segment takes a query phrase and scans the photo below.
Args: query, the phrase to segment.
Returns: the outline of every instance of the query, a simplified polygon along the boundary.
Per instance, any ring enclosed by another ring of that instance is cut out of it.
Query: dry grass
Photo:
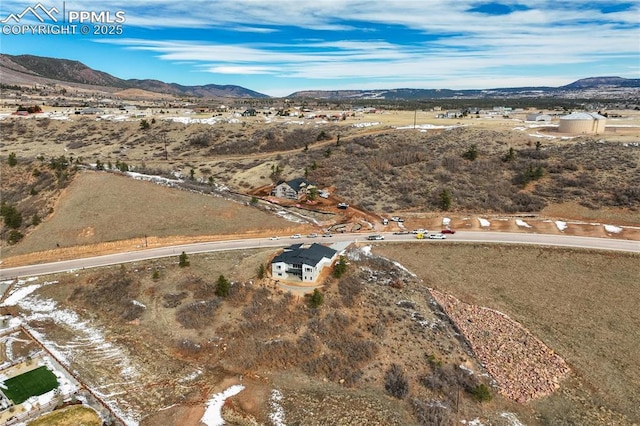
[[[54,210],[54,215],[40,225],[18,245],[3,250],[3,257],[55,248],[57,243],[62,247],[91,244],[136,238],[139,244],[144,240],[144,235],[151,239],[172,236],[220,235],[279,233],[295,228],[295,224],[253,208],[217,197],[199,195],[107,173],[87,172],[81,174],[66,190]]]
[[[637,368],[640,363],[640,354],[637,350],[640,334],[638,327],[637,300],[634,295],[640,294],[640,260],[637,255],[580,251],[553,248],[444,244],[425,249],[414,245],[388,245],[375,249],[379,253],[397,260],[420,276],[428,286],[455,295],[465,302],[493,308],[505,313],[519,322],[553,349],[568,362],[577,374],[577,379],[564,386],[564,391],[533,405],[542,411],[555,407],[558,418],[579,423],[594,421],[600,403],[607,410],[626,415],[632,422],[640,420],[640,373]],[[589,392],[588,398],[578,399],[580,392]]]
[[[98,426],[102,425],[102,421],[96,412],[87,407],[78,405],[80,406],[72,406],[44,415],[29,423],[29,426],[63,426],[72,424],[76,425],[93,426]]]

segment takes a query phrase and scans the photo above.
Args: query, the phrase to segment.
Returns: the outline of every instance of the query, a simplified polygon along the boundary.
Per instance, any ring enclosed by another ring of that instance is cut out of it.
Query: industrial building
[[[558,130],[560,133],[577,134],[599,134],[605,131],[606,119],[607,118],[596,113],[582,112],[575,112],[561,118]]]

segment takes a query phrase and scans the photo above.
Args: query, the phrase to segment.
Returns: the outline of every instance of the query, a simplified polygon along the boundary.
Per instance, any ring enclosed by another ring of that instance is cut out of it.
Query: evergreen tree
[[[181,267],[185,267],[190,266],[190,262],[186,253],[186,252],[183,251],[179,257],[179,266]]]
[[[217,281],[216,286],[215,294],[221,297],[226,297],[229,295],[230,289],[230,282],[223,276],[225,275],[220,275]]]

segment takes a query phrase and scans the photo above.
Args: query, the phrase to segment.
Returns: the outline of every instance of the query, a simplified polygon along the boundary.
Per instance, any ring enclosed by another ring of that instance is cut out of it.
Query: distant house
[[[308,193],[309,188],[314,187],[314,185],[306,180],[302,178],[298,178],[288,181],[280,181],[274,188],[271,193],[271,195],[281,198],[293,199],[296,200],[301,198]]]
[[[331,265],[338,251],[314,242],[309,248],[304,248],[302,244],[293,245],[287,248],[272,260],[272,276],[275,279],[292,280],[300,280],[303,282],[313,282],[317,279],[324,267]]]
[[[256,116],[257,112],[255,109],[251,108],[246,110],[242,113],[242,116],[246,117],[249,116]]]
[[[531,114],[527,114],[526,119],[526,121],[536,122],[541,121],[547,122],[551,121],[552,117],[551,116],[547,114],[538,113],[535,113]]]

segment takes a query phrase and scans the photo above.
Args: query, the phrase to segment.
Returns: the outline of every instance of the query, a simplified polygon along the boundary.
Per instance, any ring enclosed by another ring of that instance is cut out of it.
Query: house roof
[[[300,244],[295,245],[288,248],[282,253],[274,258],[272,262],[275,263],[282,262],[290,264],[299,264],[316,265],[324,258],[331,259],[337,252],[337,251],[317,243],[313,243],[309,248],[302,248]]]
[[[297,192],[299,192],[302,187],[307,187],[314,184],[312,184],[312,183],[303,178],[298,178],[291,180],[285,182],[291,187],[291,188]]]

